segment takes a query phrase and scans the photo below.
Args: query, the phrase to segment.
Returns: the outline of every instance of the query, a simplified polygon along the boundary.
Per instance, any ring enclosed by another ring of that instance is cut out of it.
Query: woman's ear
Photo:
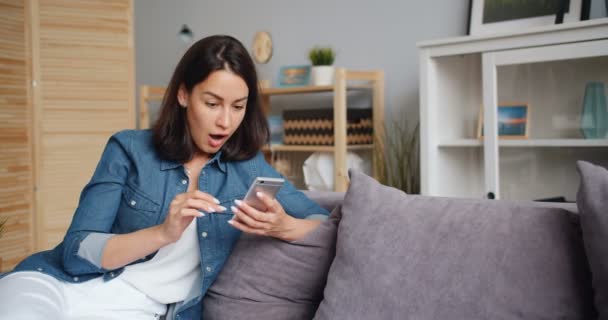
[[[186,108],[188,103],[188,94],[184,85],[183,84],[179,87],[177,95],[178,102],[182,107]]]

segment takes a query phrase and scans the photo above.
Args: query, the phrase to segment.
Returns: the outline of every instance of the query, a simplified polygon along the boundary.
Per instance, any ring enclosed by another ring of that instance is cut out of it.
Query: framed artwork
[[[285,66],[281,67],[279,72],[278,87],[284,87],[305,86],[309,85],[311,74],[311,65],[299,65],[297,66]]]
[[[581,16],[582,0],[470,0],[470,5],[468,32],[469,35],[481,35],[522,30],[532,27],[555,24],[557,16],[563,14],[563,22],[567,23],[581,20]]]
[[[498,138],[527,139],[529,135],[529,108],[527,103],[503,103],[498,106],[497,120]],[[479,113],[477,134],[478,138],[482,138],[484,135],[483,120],[483,109],[482,107]]]

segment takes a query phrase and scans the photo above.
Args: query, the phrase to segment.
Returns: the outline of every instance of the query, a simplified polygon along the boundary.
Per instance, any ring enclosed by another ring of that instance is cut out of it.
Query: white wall
[[[280,65],[309,64],[307,57],[308,49],[316,45],[330,45],[337,50],[336,66],[358,69],[384,69],[387,116],[392,108],[406,110],[413,120],[418,117],[418,63],[416,41],[465,35],[467,29],[469,0],[381,0],[377,1],[359,0],[259,0],[255,1],[241,0],[208,1],[200,0],[135,0],[136,84],[166,85],[177,62],[186,49],[176,35],[184,23],[191,27],[196,39],[215,34],[229,34],[240,40],[250,49],[255,31],[269,31],[273,37],[274,49],[273,57],[268,64],[257,66],[261,79],[272,79],[274,84]],[[283,104],[296,104],[311,105],[311,98],[293,97],[289,100],[278,100]],[[329,99],[313,103],[328,104]]]

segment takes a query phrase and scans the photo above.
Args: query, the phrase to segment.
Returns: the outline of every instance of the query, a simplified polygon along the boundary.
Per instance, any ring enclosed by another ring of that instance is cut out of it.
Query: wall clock
[[[268,32],[260,31],[255,34],[253,42],[252,50],[253,56],[256,62],[264,64],[268,62],[272,56],[272,40],[270,35]]]

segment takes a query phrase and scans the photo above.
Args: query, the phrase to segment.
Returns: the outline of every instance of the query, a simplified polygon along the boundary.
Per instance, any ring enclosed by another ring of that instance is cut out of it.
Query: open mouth
[[[214,134],[210,134],[210,137],[214,140],[222,140],[228,135]]]
[[[227,137],[227,135],[217,134],[209,134],[210,139],[209,140],[209,144],[213,147],[219,147],[224,142]]]

